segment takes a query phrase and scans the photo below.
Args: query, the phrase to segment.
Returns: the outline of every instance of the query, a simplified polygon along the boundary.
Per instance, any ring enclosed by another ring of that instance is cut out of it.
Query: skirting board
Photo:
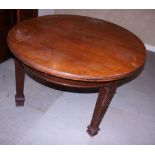
[[[146,44],[144,44],[147,51],[154,52],[155,52],[155,46],[150,45]]]

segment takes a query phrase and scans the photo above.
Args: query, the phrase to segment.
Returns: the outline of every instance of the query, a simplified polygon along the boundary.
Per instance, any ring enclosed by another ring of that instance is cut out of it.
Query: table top
[[[130,75],[143,66],[145,61],[146,55],[146,51],[144,46],[141,40],[132,33],[125,29],[112,23],[98,19],[89,17],[73,15],[51,15],[49,16],[44,16],[34,19],[27,20],[18,24],[12,28],[8,35],[8,44],[13,54],[21,61],[28,66],[33,68],[42,72],[62,78],[75,80],[82,81],[93,81],[99,82],[116,80],[121,79]]]

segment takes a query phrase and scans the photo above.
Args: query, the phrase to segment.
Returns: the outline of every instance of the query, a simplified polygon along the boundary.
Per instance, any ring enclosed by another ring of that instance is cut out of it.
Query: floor
[[[31,79],[30,77],[26,76],[25,85],[25,91],[26,101],[24,107],[16,107],[14,101],[15,88],[14,79],[14,65],[12,59],[0,64],[0,144],[89,144],[97,145],[95,144],[155,144],[155,70],[155,53],[151,52],[148,52],[148,58],[143,72],[135,79],[119,87],[114,97],[100,126],[101,130],[98,135],[92,138],[87,135],[86,128],[90,121],[97,97],[97,93],[84,93],[66,92],[45,86]]]

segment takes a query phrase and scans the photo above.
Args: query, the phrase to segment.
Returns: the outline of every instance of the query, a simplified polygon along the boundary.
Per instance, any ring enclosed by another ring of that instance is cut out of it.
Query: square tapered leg
[[[111,101],[116,89],[116,83],[114,82],[109,82],[109,83],[99,89],[99,93],[96,104],[93,115],[90,125],[88,127],[87,131],[90,136],[93,136],[97,134],[100,129],[99,130],[99,126],[106,111]]]
[[[15,71],[16,87],[16,93],[15,98],[16,106],[24,106],[25,97],[24,96],[24,82],[25,74],[24,69],[22,65],[18,60],[14,59],[15,65]]]

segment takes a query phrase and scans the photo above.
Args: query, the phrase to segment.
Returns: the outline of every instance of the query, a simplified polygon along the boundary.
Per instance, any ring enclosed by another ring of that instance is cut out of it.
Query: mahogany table
[[[52,15],[48,16],[43,16],[38,18],[27,20],[18,24],[12,28],[8,35],[8,44],[15,57],[16,92],[15,100],[17,106],[23,106],[25,101],[23,92],[24,84],[24,79],[25,69],[27,69],[37,76],[49,82],[69,87],[80,88],[98,88],[99,93],[95,108],[90,125],[88,127],[87,131],[90,136],[93,136],[97,134],[99,130],[99,126],[103,117],[114,94],[119,80],[129,77],[143,67],[146,56],[146,51],[144,46],[140,39],[135,36],[134,34],[123,28],[112,23],[98,19],[88,17],[72,15]]]

